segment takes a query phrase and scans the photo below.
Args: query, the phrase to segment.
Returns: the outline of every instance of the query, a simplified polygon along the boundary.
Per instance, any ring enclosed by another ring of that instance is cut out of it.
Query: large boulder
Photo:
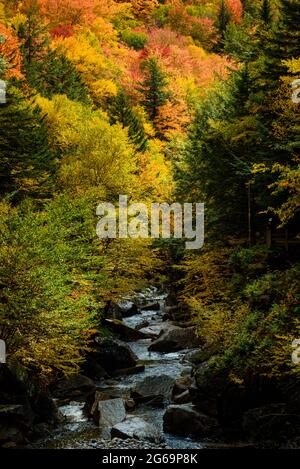
[[[92,417],[95,421],[97,424],[99,421],[99,402],[102,401],[106,400],[115,399],[116,397],[111,394],[104,391],[100,391],[96,390],[94,394],[90,394],[87,399],[84,406],[84,410],[85,414],[89,417]]]
[[[287,404],[281,403],[276,404],[271,404],[257,408],[251,409],[244,413],[243,420],[243,429],[247,437],[249,437],[256,441],[275,441],[283,443],[291,439],[299,437],[300,433],[300,415],[293,412]]]
[[[33,385],[29,381],[28,386],[23,382],[5,365],[0,365],[0,446],[5,445],[22,445],[33,436],[39,437],[41,433],[39,427],[43,426],[49,428],[56,424],[61,419],[57,407],[48,392],[36,391]]]
[[[0,446],[8,442],[12,442],[16,444],[22,444],[26,442],[32,431],[34,419],[34,414],[28,402],[23,404],[18,404],[0,405]]]
[[[95,383],[89,378],[83,375],[75,374],[68,378],[60,380],[57,384],[53,391],[55,397],[61,400],[85,400],[89,394],[95,393]]]
[[[132,368],[136,366],[138,358],[132,351],[130,347],[125,343],[119,340],[114,338],[104,337],[96,337],[92,352],[90,352],[88,359],[90,363],[98,364],[104,369],[106,373],[113,374],[117,370]]]
[[[172,405],[168,407],[164,415],[163,422],[164,431],[173,434],[181,436],[192,436],[203,437],[211,435],[217,427],[217,420],[202,413],[194,406],[190,404],[185,404],[183,405]]]
[[[123,421],[126,417],[126,412],[125,405],[123,399],[119,398],[104,400],[98,402],[99,420],[99,427],[108,427],[110,428],[119,423]]]
[[[134,329],[130,327],[123,323],[123,321],[115,319],[104,319],[104,325],[113,332],[118,335],[118,337],[126,342],[130,342],[139,340],[149,338],[149,335],[139,330]]]
[[[156,340],[148,347],[149,351],[153,351],[160,352],[169,353],[187,349],[195,348],[200,345],[200,339],[196,336],[195,329],[191,327],[183,329],[183,328],[176,327],[166,331]]]
[[[114,438],[129,439],[146,440],[158,444],[164,441],[163,437],[159,429],[152,424],[138,417],[128,417],[127,419],[120,423],[114,426],[111,431],[111,437]]]
[[[167,375],[159,375],[157,376],[149,376],[144,379],[138,383],[132,391],[131,395],[136,402],[141,402],[150,401],[158,397],[163,399],[170,400],[172,395],[175,379]]]
[[[109,301],[106,305],[104,309],[104,317],[112,319],[117,319],[122,320],[122,318],[127,317],[134,316],[132,315],[138,314],[138,309],[135,303],[132,302],[127,300],[121,300],[118,302]]]

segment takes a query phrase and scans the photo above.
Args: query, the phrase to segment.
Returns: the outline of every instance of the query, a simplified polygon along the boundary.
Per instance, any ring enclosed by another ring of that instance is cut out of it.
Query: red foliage
[[[74,34],[74,27],[71,25],[60,25],[62,26],[57,26],[57,27],[52,29],[51,31],[51,35],[54,37],[64,37],[64,38],[73,36]]]

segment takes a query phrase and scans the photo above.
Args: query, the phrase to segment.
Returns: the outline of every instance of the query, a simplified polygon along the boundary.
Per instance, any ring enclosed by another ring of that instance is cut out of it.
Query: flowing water
[[[116,397],[129,397],[131,389],[135,386],[137,382],[142,381],[147,376],[169,375],[174,378],[190,372],[190,366],[184,359],[185,351],[170,353],[149,352],[148,348],[151,338],[130,343],[128,344],[139,358],[139,362],[145,365],[145,371],[138,374],[111,379],[96,383],[99,390],[103,390]],[[92,421],[87,419],[83,413],[83,404],[79,402],[72,402],[59,408],[61,412],[65,417],[65,423],[47,439],[40,443],[37,447],[50,448],[97,448],[97,441],[101,438],[108,438],[108,435],[101,434],[99,429]],[[160,302],[160,311],[145,310],[136,315],[124,319],[124,323],[133,328],[145,320],[149,322],[148,330],[156,332],[160,331],[167,324],[162,319],[164,303],[167,295],[159,293],[156,288],[152,287],[136,295],[136,301],[141,304],[149,302]],[[166,409],[139,405],[131,414],[142,418],[155,425],[163,431],[163,415]],[[186,438],[176,437],[168,434],[164,434],[167,445],[172,448],[184,449],[191,448],[202,448],[201,444]]]

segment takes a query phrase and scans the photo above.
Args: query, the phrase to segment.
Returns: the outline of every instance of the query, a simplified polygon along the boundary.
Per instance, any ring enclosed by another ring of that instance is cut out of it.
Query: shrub
[[[138,51],[144,49],[145,45],[146,45],[148,40],[146,35],[144,34],[145,33],[133,31],[127,30],[123,32],[122,31],[121,37],[122,41],[129,47],[134,49]]]

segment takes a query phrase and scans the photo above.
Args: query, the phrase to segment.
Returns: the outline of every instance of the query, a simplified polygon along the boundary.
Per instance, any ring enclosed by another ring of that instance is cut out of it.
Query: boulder
[[[34,419],[34,414],[28,402],[25,404],[14,404],[0,405],[0,445],[10,442],[17,444],[21,444],[25,443],[32,430]]]
[[[85,400],[89,394],[95,393],[95,383],[89,378],[83,375],[76,374],[68,378],[60,380],[56,386],[53,390],[53,396],[61,400]]]
[[[92,395],[88,396],[84,407],[84,411],[87,416],[92,417],[98,424],[100,415],[99,414],[99,402],[101,401],[115,399],[115,397],[108,393],[101,391],[97,391]]]
[[[99,427],[112,427],[117,424],[123,421],[126,417],[126,412],[125,405],[123,399],[119,398],[114,398],[116,399],[104,400],[98,402],[99,419]]]
[[[139,330],[134,329],[128,326],[121,321],[116,319],[104,319],[104,325],[108,328],[113,332],[118,335],[120,339],[125,341],[126,342],[130,342],[139,340],[149,338],[149,335],[145,334],[145,333]]]
[[[182,405],[172,405],[167,408],[163,418],[163,427],[166,432],[177,435],[182,436],[205,437],[213,434],[217,426],[217,421],[213,418],[206,415],[198,411],[196,407],[190,404],[184,404]]]
[[[170,400],[171,398],[174,385],[174,378],[167,375],[161,375],[157,376],[149,376],[144,379],[138,383],[132,391],[131,394],[134,399],[139,398],[147,398],[148,401],[156,397],[160,396],[165,399]]]
[[[243,420],[243,429],[247,437],[249,437],[256,441],[277,441],[281,443],[299,436],[300,432],[300,415],[292,412],[288,405],[284,403],[280,403],[276,404],[272,404],[248,410],[248,411],[244,413]]]
[[[162,333],[160,337],[151,344],[148,349],[151,351],[162,352],[167,353],[179,351],[181,350],[195,348],[200,345],[200,341],[195,333],[195,329],[192,327],[184,329],[178,327],[170,329]]]
[[[152,442],[158,444],[164,441],[163,437],[158,428],[152,424],[138,417],[128,417],[127,419],[120,423],[114,426],[111,431],[111,438],[131,439],[144,440]]]
[[[190,390],[186,390],[181,393],[182,394],[177,394],[173,396],[173,401],[177,404],[185,404],[191,402],[191,397],[189,391]]]
[[[118,304],[121,309],[122,314],[123,318],[130,317],[135,315],[139,313],[139,311],[137,305],[133,302],[129,300],[122,300],[118,302]]]
[[[150,325],[149,321],[145,320],[142,321],[142,322],[137,325],[136,325],[135,329],[138,330],[146,328]]]
[[[117,370],[135,367],[138,359],[129,346],[121,341],[113,338],[106,338],[96,337],[94,349],[92,353],[93,355],[93,361],[98,363],[104,368],[106,372],[110,374],[116,370]]]
[[[136,304],[131,301],[127,300],[121,300],[117,302],[109,301],[105,307],[104,312],[104,316],[108,318],[121,320],[123,318],[129,317],[138,314],[138,309]]]

